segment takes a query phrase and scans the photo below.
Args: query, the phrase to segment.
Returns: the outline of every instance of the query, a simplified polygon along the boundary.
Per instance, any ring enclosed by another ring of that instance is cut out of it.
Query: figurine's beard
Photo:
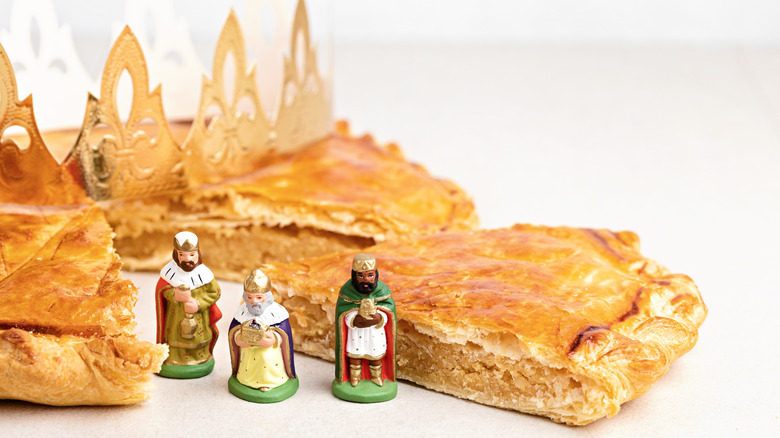
[[[356,271],[352,270],[351,277],[353,287],[360,293],[364,295],[368,295],[374,291],[378,284],[379,278],[379,270],[375,271],[374,281],[370,282],[359,282]]]
[[[244,292],[243,296],[246,307],[249,313],[254,316],[261,316],[265,310],[267,310],[274,302],[273,296],[270,292],[265,294],[266,298],[265,302],[249,303],[247,300],[247,296]]]
[[[254,303],[252,304],[248,303],[246,304],[248,312],[254,316],[261,316],[263,313],[272,303],[268,301],[260,303]]]
[[[197,265],[195,262],[191,261],[180,261],[179,264],[180,268],[186,272],[191,272]]]
[[[375,287],[376,289],[377,283],[375,282],[358,282],[357,286],[358,292],[365,294],[369,294],[374,291]]]

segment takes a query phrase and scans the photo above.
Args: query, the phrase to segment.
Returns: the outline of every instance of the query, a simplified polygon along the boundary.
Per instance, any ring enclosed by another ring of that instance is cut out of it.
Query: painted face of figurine
[[[184,271],[189,272],[193,270],[197,266],[199,262],[199,255],[198,251],[189,251],[175,250],[176,254],[177,263]]]
[[[273,297],[271,293],[255,292],[257,293],[244,292],[244,299],[248,310],[252,315],[259,316],[273,303]]]
[[[378,272],[375,270],[368,270],[370,271],[357,272],[353,270],[353,284],[358,291],[359,292],[366,295],[370,294],[376,287],[378,283]]]

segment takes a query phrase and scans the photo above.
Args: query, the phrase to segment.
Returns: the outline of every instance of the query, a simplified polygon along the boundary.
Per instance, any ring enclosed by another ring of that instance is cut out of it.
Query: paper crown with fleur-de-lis
[[[102,73],[99,96],[89,94],[83,123],[74,141],[73,149],[62,164],[57,163],[45,143],[36,124],[31,96],[19,102],[14,70],[10,59],[0,41],[0,149],[0,189],[7,191],[6,199],[14,200],[13,193],[19,193],[19,198],[31,199],[65,174],[80,182],[87,194],[95,200],[103,200],[147,196],[217,182],[257,170],[267,154],[291,152],[329,134],[332,128],[331,103],[318,69],[316,52],[311,42],[307,10],[303,0],[299,0],[294,13],[289,55],[284,55],[283,78],[279,103],[271,119],[263,109],[255,76],[255,67],[247,65],[244,37],[236,15],[231,11],[223,27],[216,46],[211,80],[204,75],[200,92],[200,102],[185,140],[181,144],[175,140],[164,111],[160,85],[150,91],[147,64],[138,40],[129,27],[123,29],[113,45]],[[117,84],[125,71],[132,81],[132,103],[128,117],[123,121],[117,108]],[[24,149],[11,137],[2,135],[11,126],[21,127],[27,134],[30,144]],[[226,93],[224,67],[228,57],[232,58],[235,74],[231,96]],[[253,111],[245,112],[238,106],[242,102],[250,101]]]

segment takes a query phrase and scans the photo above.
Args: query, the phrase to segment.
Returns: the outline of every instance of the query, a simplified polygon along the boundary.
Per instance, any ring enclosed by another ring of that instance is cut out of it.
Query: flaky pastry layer
[[[117,248],[129,269],[157,269],[170,258],[170,239],[180,230],[191,230],[210,243],[201,244],[204,257],[217,277],[238,279],[264,261],[287,261],[345,250],[352,250],[408,235],[428,234],[444,230],[472,229],[478,225],[471,199],[454,183],[432,177],[423,167],[407,162],[396,145],[380,147],[369,137],[353,138],[341,124],[341,132],[311,145],[293,154],[269,156],[261,169],[249,175],[167,196],[103,203],[108,219],[117,235]],[[233,256],[221,257],[224,252]]]
[[[80,337],[67,335],[57,336],[32,333],[18,329],[0,330],[0,383],[0,399],[14,399],[59,406],[132,404],[146,399],[151,389],[152,374],[159,371],[161,364],[167,356],[169,347],[141,341],[130,335]]]
[[[0,315],[0,397],[55,405],[108,404],[128,404],[147,398],[151,373],[158,371],[167,354],[167,347],[139,341],[132,334],[135,324],[132,311],[136,301],[137,288],[121,276],[121,263],[112,246],[112,233],[100,208],[93,204],[54,207],[10,204],[0,204],[0,299],[3,309]]]
[[[392,289],[398,312],[398,376],[430,388],[489,405],[541,415],[566,424],[580,425],[617,413],[621,404],[642,394],[667,371],[670,364],[695,344],[699,327],[707,313],[695,284],[686,276],[672,273],[639,253],[638,237],[630,232],[520,225],[505,229],[444,233],[377,245],[365,250],[377,256],[380,277]],[[338,288],[349,276],[352,253],[343,253],[286,264],[275,263],[264,266],[290,315],[298,349],[333,361],[333,317]]]

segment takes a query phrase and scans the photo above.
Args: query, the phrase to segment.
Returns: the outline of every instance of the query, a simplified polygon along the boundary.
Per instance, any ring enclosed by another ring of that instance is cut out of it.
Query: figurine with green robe
[[[367,403],[391,400],[397,393],[395,356],[396,338],[396,310],[390,289],[379,278],[376,259],[370,254],[358,254],[353,258],[351,278],[341,287],[336,308],[336,344],[335,348],[336,364],[336,377],[332,385],[333,394],[344,400]]]
[[[169,347],[169,355],[163,364],[159,374],[164,377],[181,378],[195,378],[204,376],[210,373],[214,367],[213,349],[218,337],[217,322],[222,315],[215,302],[220,298],[221,290],[210,269],[203,265],[197,236],[193,232],[183,231],[174,236],[172,260],[162,268],[155,292],[157,323],[157,343],[167,343]]]

